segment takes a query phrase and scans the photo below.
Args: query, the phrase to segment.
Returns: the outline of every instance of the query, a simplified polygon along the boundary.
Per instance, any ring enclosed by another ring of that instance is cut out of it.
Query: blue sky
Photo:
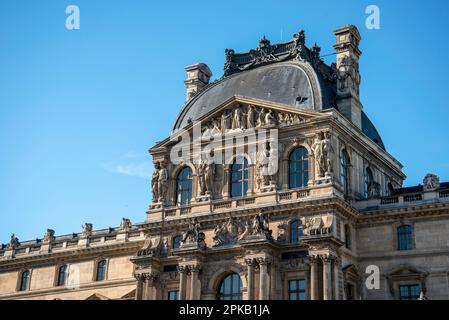
[[[48,0],[30,1],[17,0],[0,2],[0,242],[6,243],[13,231],[22,241],[42,236],[47,228],[54,228],[58,235],[81,231],[82,223],[91,221],[96,229],[118,225],[123,216],[135,222],[143,222],[150,199],[151,160],[147,151],[155,142],[167,136],[185,98],[185,66],[201,61],[209,65],[216,79],[222,76],[225,48],[245,51],[256,47],[259,39],[264,35],[274,43],[287,40],[299,29],[305,29],[308,44],[319,43],[324,54],[333,52],[333,29],[349,23],[357,25],[363,38],[361,64],[362,80],[361,93],[365,111],[376,125],[389,152],[402,162],[408,178],[404,185],[417,185],[428,172],[436,173],[445,181],[449,181],[449,110],[447,95],[449,91],[447,55],[449,51],[448,33],[449,5],[447,1],[343,1],[222,1],[214,3],[210,1]],[[69,31],[65,28],[65,7],[70,4],[78,5],[81,12],[81,30]],[[381,30],[365,29],[365,7],[370,4],[378,5],[381,11]],[[334,57],[330,56],[325,60],[330,63]]]

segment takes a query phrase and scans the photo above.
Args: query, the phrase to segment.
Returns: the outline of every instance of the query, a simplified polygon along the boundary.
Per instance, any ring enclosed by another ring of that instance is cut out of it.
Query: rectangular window
[[[299,279],[297,280],[290,280],[289,283],[289,300],[306,300],[306,283],[304,279]]]
[[[168,294],[168,300],[179,300],[179,291],[175,290],[173,291],[169,291]]]
[[[420,295],[420,286],[416,284],[412,284],[414,285],[400,285],[399,288],[399,296],[400,300],[418,300]]]

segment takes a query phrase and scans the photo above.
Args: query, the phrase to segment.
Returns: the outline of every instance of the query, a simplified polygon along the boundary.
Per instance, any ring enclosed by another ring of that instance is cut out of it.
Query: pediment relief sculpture
[[[206,248],[205,238],[205,234],[201,231],[201,226],[197,219],[193,219],[189,226],[187,231],[183,234],[183,238],[181,242],[180,248],[199,248],[203,249]]]
[[[299,114],[279,111],[275,111],[271,109],[260,107],[253,105],[242,105],[238,104],[232,108],[225,109],[219,114],[202,124],[202,137],[210,137],[223,134],[234,131],[239,131],[263,128],[281,127],[305,122],[305,118]],[[307,97],[301,97],[301,99],[304,103],[309,98]]]
[[[213,240],[216,247],[233,244],[237,243],[241,235],[245,232],[246,228],[244,224],[230,216],[226,221],[222,223],[217,225],[214,230],[214,235]]]
[[[310,236],[328,234],[332,232],[332,228],[334,221],[334,217],[331,215],[321,215],[323,216],[302,217],[301,220],[303,227],[303,236]]]

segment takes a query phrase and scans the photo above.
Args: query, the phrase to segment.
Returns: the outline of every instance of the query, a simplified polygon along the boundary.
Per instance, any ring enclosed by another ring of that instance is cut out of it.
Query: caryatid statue
[[[333,150],[330,133],[321,132],[317,134],[314,142],[312,148],[314,153],[318,171],[318,177],[330,176],[333,171],[332,164],[332,158]]]
[[[155,202],[159,201],[159,195],[158,186],[159,174],[160,166],[159,162],[155,162],[154,164],[154,168],[155,167],[153,172],[151,181],[152,187],[153,202]]]
[[[198,175],[200,187],[200,195],[203,195],[208,194],[208,195],[212,194],[212,190],[213,186],[215,171],[215,165],[212,159],[205,161],[202,158],[201,161],[199,165],[198,166]]]
[[[168,171],[164,162],[160,162],[160,167],[158,173],[158,191],[159,199],[158,197],[159,202],[161,202],[165,201],[167,191],[168,183]]]

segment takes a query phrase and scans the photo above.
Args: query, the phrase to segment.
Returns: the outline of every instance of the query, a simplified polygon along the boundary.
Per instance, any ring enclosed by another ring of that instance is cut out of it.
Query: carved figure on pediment
[[[158,188],[159,202],[163,202],[165,201],[168,185],[168,170],[167,170],[165,162],[161,162],[160,165],[159,173],[158,178]]]
[[[270,108],[269,110],[265,115],[265,119],[264,123],[266,126],[270,126],[275,125],[275,119],[273,113],[273,112]]]
[[[152,197],[153,202],[157,202],[159,199],[158,182],[159,178],[159,174],[160,166],[159,162],[155,162],[154,165],[154,170],[152,176],[151,182],[152,186],[152,191],[153,199]]]
[[[440,186],[439,176],[432,174],[427,174],[424,179],[423,182],[423,190],[426,191],[433,191],[439,188]]]
[[[230,216],[226,221],[222,223],[217,225],[214,230],[214,235],[213,239],[215,243],[215,246],[219,246],[236,243],[239,238],[239,235],[243,233],[244,229],[242,225]]]
[[[229,110],[226,110],[222,113],[221,118],[221,129],[222,133],[224,133],[228,130],[231,129],[231,117],[232,115]]]
[[[242,115],[241,109],[238,106],[234,111],[233,115],[232,124],[232,129],[241,129],[242,127],[241,121]]]
[[[259,128],[263,126],[264,126],[265,122],[264,124],[265,116],[265,111],[263,107],[260,111],[258,111],[256,127]]]
[[[246,128],[249,129],[254,128],[255,126],[254,116],[255,114],[255,107],[250,105],[248,108],[246,115]]]
[[[221,133],[220,120],[218,118],[214,118],[212,121],[212,135],[216,135]]]
[[[188,246],[193,246],[201,248],[205,248],[206,246],[205,239],[205,235],[202,231],[201,233],[201,228],[200,224],[196,218],[194,219],[193,219],[189,226],[187,231],[184,233],[183,238],[181,242],[181,248]]]
[[[247,224],[247,228],[251,228],[246,232],[245,236],[261,236],[265,238],[265,239],[272,240],[272,230],[269,229],[269,224],[268,215],[262,211],[254,217],[251,224]]]

